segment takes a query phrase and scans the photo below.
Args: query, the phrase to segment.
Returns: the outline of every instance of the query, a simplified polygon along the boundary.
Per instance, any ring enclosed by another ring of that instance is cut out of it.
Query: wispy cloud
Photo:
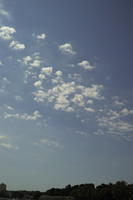
[[[3,64],[1,60],[0,62],[0,66],[4,65]]]
[[[2,0],[0,2],[0,14],[1,18],[3,17],[4,18],[8,20],[12,19],[11,18],[10,12],[5,9],[4,6],[4,5]],[[2,21],[2,19],[0,21],[1,23]]]
[[[85,136],[85,137],[89,134],[87,132],[76,130],[76,134],[83,136]]]
[[[17,95],[16,94],[15,99],[16,101],[21,102],[23,101],[23,98],[21,96]]]
[[[12,149],[17,150],[18,148],[18,147],[13,145],[9,143],[6,143],[2,142],[4,143],[0,143],[0,147],[1,146],[7,149]]]
[[[42,139],[38,142],[33,144],[40,145],[45,145],[49,147],[60,148],[61,148],[65,147],[58,142],[57,141],[44,138],[45,139]]]
[[[131,132],[133,131],[133,125],[129,122],[125,120],[125,117],[133,114],[133,110],[123,109],[118,111],[116,110],[112,110],[108,109],[110,110],[106,110],[102,117],[98,117],[97,122],[98,120],[99,127],[103,128],[104,132],[109,135],[116,136],[117,138],[117,136],[125,138],[131,138],[132,136]]]
[[[4,108],[8,110],[13,111],[14,109],[12,106],[4,104]]]
[[[124,101],[114,100],[114,105],[118,107],[121,107],[125,105],[125,102]]]
[[[9,12],[8,12],[2,8],[0,6],[0,15],[4,16],[8,18],[10,17],[10,16]]]
[[[6,94],[7,93],[7,89],[10,83],[10,82],[7,77],[1,77],[0,82],[0,94]]]
[[[4,135],[0,135],[0,140],[2,140],[5,139],[3,140],[10,138],[8,136]]]
[[[9,138],[10,139],[7,135],[0,135],[0,146],[5,148],[8,149],[12,149],[17,150],[18,148],[19,147],[8,142]]]
[[[5,119],[12,118],[24,120],[33,120],[33,121],[38,119],[42,117],[42,116],[39,111],[35,110],[37,111],[34,111],[31,115],[26,113],[21,113],[23,114],[17,113],[9,113],[5,112],[4,115],[4,117]]]

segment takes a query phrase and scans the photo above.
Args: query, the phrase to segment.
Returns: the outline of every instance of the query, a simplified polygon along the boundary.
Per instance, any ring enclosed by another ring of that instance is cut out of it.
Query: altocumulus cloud
[[[40,40],[44,40],[46,38],[46,34],[42,33],[42,34],[36,36],[36,38]]]
[[[85,60],[81,61],[83,62],[78,63],[78,66],[81,66],[83,69],[88,70],[93,70],[94,68],[95,67],[91,65],[89,61]]]
[[[38,112],[40,111],[35,110],[37,111],[34,111],[31,115],[26,113],[21,113],[23,114],[17,113],[9,113],[5,112],[4,114],[4,118],[6,119],[10,118],[14,118],[24,120],[36,120],[42,117],[42,115]]]
[[[78,74],[78,71],[74,64],[74,68],[66,67],[53,66],[41,56],[42,54],[41,49],[35,48],[32,48],[36,51],[29,52],[28,49],[17,55],[17,51],[25,49],[25,45],[20,43],[15,37],[16,31],[13,27],[7,26],[2,26],[0,29],[0,39],[6,42],[9,42],[9,47],[16,51],[16,57],[14,61],[18,64],[17,69],[22,76],[22,80],[19,86],[26,89],[25,96],[20,92],[15,93],[13,97],[16,104],[21,103],[26,106],[26,94],[32,103],[32,108],[33,112],[29,114],[28,112],[22,110],[21,113],[15,108],[15,104],[9,105],[6,102],[3,106],[2,110],[4,119],[15,119],[31,121],[40,120],[44,119],[44,116],[37,110],[39,105],[39,109],[49,105],[54,111],[61,111],[65,113],[71,114],[71,111],[75,117],[75,118],[79,115],[82,124],[86,123],[85,126],[89,127],[87,120],[92,117],[96,126],[95,130],[92,132],[96,135],[104,135],[117,136],[130,139],[132,135],[133,127],[131,123],[126,119],[133,114],[133,109],[129,109],[126,105],[127,102],[121,99],[117,98],[108,97],[104,94],[104,90],[105,86],[95,81],[88,80],[84,80],[84,73],[90,74],[93,69],[96,67],[92,64],[86,59],[80,61],[76,61],[78,67],[83,68],[82,74]],[[62,53],[66,55],[74,55],[77,53],[73,48],[71,43],[64,43],[57,47],[56,51],[58,52],[58,49]],[[1,84],[0,89],[1,93],[7,90],[9,85],[13,83],[15,84],[17,83],[10,79],[10,71],[8,71],[8,76],[1,75],[0,84]],[[38,144],[56,147],[61,146],[57,141],[46,139],[44,138],[38,142]],[[34,37],[39,40],[44,40],[47,36],[43,33]],[[2,146],[6,148],[11,148],[10,143],[2,142]],[[1,69],[6,62],[3,59],[0,61]],[[107,98],[111,99],[110,105],[106,102]],[[86,131],[83,130],[81,135],[85,136]],[[1,136],[0,139],[4,141],[4,136]],[[11,71],[11,68],[7,69]],[[33,110],[33,104],[35,107]],[[71,67],[73,65],[70,63]],[[12,60],[14,59],[12,56]]]
[[[12,27],[7,26],[3,26],[1,27],[0,28],[0,39],[6,40],[10,40],[13,39],[14,33],[16,33],[16,30]]]
[[[20,63],[25,65],[29,67],[27,68],[36,67],[40,67],[40,66],[42,62],[42,61],[38,52],[35,52],[33,55],[29,56],[29,55],[24,57],[20,60],[18,60]]]
[[[65,43],[59,46],[59,51],[60,49],[61,53],[73,55],[77,54],[76,53],[76,51],[74,51],[72,45],[69,43]]]
[[[12,41],[9,46],[11,48],[15,50],[21,50],[25,49],[25,45],[17,41]]]

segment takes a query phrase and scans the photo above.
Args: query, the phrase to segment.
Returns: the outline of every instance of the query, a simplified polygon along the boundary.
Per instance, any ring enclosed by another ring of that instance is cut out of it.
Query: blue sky
[[[133,47],[132,8],[133,4],[131,0],[126,1],[122,0],[101,1],[95,0],[58,0],[54,1],[50,0],[25,0],[21,1],[15,0],[10,1],[0,0],[0,161],[0,181],[6,183],[9,189],[45,190],[52,187],[63,187],[68,184],[77,184],[91,182],[96,184],[112,182],[119,180],[125,180],[132,183],[133,177],[132,173],[133,163],[132,155],[133,151],[133,98],[132,75],[133,71],[132,67],[133,63],[132,57]]]

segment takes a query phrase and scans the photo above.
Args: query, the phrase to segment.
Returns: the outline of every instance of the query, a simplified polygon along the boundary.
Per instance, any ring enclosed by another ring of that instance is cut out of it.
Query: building
[[[6,192],[6,184],[2,183],[0,185],[0,192]]]

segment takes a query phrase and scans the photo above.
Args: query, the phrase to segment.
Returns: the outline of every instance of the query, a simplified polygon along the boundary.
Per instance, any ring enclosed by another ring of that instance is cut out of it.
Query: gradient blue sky
[[[16,190],[16,189],[39,190],[45,191],[47,189],[53,187],[63,187],[68,184],[79,184],[92,182],[96,184],[112,182],[119,180],[133,181],[133,176],[132,172],[133,166],[133,85],[132,81],[133,67],[133,11],[132,13],[133,3],[131,0],[83,0],[12,0],[0,0],[0,182],[5,182],[9,189]]]

